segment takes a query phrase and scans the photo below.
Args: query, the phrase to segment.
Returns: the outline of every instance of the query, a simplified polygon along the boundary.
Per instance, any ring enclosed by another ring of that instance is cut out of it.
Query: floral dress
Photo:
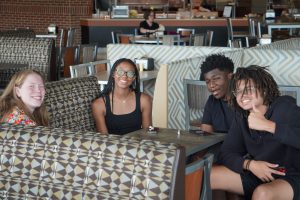
[[[35,126],[37,125],[29,116],[25,114],[25,112],[17,107],[15,107],[10,114],[9,114],[1,121],[3,122],[13,124],[19,124],[31,126]]]

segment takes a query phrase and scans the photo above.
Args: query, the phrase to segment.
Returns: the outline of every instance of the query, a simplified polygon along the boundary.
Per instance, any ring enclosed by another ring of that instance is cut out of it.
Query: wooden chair
[[[249,40],[255,40],[256,45],[261,37],[261,30],[260,23],[259,19],[250,17],[248,17],[248,31],[233,31],[232,22],[231,18],[227,18],[227,24],[228,42],[228,46],[231,47],[230,45],[231,45],[230,41],[234,41],[235,39],[240,38],[240,39],[244,38],[246,43],[246,47],[250,47]]]
[[[188,45],[192,45],[191,36],[192,35],[196,34],[195,33],[195,29],[185,28],[177,28],[176,32],[181,36],[179,37],[189,37],[190,39],[188,43]]]
[[[298,106],[300,106],[300,87],[298,86],[291,86],[279,85],[279,90],[281,94],[282,95],[286,95],[291,96],[295,98]]]
[[[207,88],[205,81],[186,79],[184,79],[184,98],[185,116],[185,129],[188,130],[192,127],[198,127],[201,125],[201,121],[203,114],[205,105],[208,98],[210,94]]]
[[[242,43],[241,39],[234,39],[232,42],[230,39],[229,43],[229,47],[232,48],[242,48]]]
[[[214,155],[209,153],[202,158],[187,165],[185,171],[186,176],[185,177],[185,199],[188,200],[211,200],[212,198],[212,193],[210,185],[210,177],[211,169],[213,162]]]
[[[78,46],[73,46],[71,47],[62,47],[61,50],[60,62],[58,72],[59,70],[59,76],[58,74],[59,79],[61,79],[61,75],[62,73],[64,78],[70,77],[69,68],[69,66],[76,64],[76,55],[78,50]]]
[[[98,61],[86,63],[81,64],[77,65],[71,65],[69,69],[70,69],[70,72],[71,78],[82,77],[91,76],[96,74],[97,73],[97,69],[96,66],[102,64],[108,65],[107,66],[108,70],[109,69],[111,68],[110,61],[111,60],[102,60]]]
[[[249,38],[250,36],[249,31],[241,31],[237,32],[236,30],[234,33],[233,29],[232,22],[231,18],[226,18],[227,26],[228,41],[228,45],[230,48],[230,41],[232,41],[236,38],[245,38],[246,43],[246,47],[249,47]]]
[[[76,60],[77,46],[74,46],[76,28],[72,28],[66,29],[62,28],[60,32],[59,44],[57,56],[57,80],[61,79],[61,75],[62,73],[64,77],[68,77],[70,76],[69,71],[69,66],[75,64]]]
[[[167,45],[171,46],[175,45],[179,46],[180,44],[180,35],[176,34],[178,35],[166,35],[158,36],[157,39],[157,44]]]
[[[111,31],[111,33],[112,43],[115,44],[117,43],[117,34],[122,34],[122,32],[120,31]]]
[[[127,44],[134,43],[134,34],[127,34],[117,33],[116,36],[118,45],[119,44]]]
[[[98,46],[97,44],[80,44],[82,45],[78,45],[78,48],[76,54],[76,64],[91,62],[95,61],[97,60]]]

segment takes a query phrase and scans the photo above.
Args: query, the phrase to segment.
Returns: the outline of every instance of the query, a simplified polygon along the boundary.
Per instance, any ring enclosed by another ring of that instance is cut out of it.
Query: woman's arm
[[[108,134],[107,126],[106,125],[105,118],[106,112],[104,99],[100,97],[101,98],[96,99],[92,104],[92,113],[96,123],[96,128],[97,132],[101,133],[102,134]]]
[[[159,28],[159,24],[158,24],[155,22],[153,22],[153,26],[157,27],[153,30],[152,30],[145,28],[148,26],[146,25],[147,23],[146,21],[142,21],[140,24],[140,29],[139,27],[140,33],[146,34],[147,33],[155,33]]]
[[[201,6],[199,6],[199,11],[202,12],[210,12],[210,10],[205,8]]]
[[[152,98],[148,95],[144,93],[141,93],[141,98],[140,98],[142,117],[142,128],[145,129],[150,128],[148,127],[152,125]]]
[[[145,34],[148,33],[153,33],[157,31],[157,29],[155,30],[146,29],[142,27],[140,27],[140,32]]]

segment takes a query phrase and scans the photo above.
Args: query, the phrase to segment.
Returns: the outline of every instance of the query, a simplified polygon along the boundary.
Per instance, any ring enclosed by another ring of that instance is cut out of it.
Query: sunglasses
[[[127,71],[127,72],[122,69],[118,68],[116,71],[117,76],[122,77],[125,73],[128,79],[129,78],[134,78],[135,76],[135,72],[133,71]]]

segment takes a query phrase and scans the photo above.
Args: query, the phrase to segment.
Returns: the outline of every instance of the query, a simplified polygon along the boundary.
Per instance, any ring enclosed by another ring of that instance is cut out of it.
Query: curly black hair
[[[232,60],[229,58],[223,55],[219,54],[215,54],[208,56],[202,64],[200,68],[201,70],[200,80],[204,81],[204,76],[206,73],[211,71],[215,69],[219,69],[221,71],[230,72],[228,73],[233,73],[234,68],[234,64]]]
[[[277,83],[276,82],[272,76],[268,71],[267,67],[264,67],[256,65],[251,65],[247,67],[241,67],[237,68],[236,72],[233,76],[230,82],[230,91],[236,91],[239,85],[241,80],[244,80],[246,86],[249,85],[251,80],[252,80],[254,85],[253,85],[256,89],[256,95],[258,91],[262,97],[264,101],[264,105],[268,105],[276,99],[280,94]],[[232,92],[231,94],[230,103],[233,108],[237,111],[242,114],[247,115],[249,114],[248,111],[245,111],[240,108],[237,103],[236,98]]]

